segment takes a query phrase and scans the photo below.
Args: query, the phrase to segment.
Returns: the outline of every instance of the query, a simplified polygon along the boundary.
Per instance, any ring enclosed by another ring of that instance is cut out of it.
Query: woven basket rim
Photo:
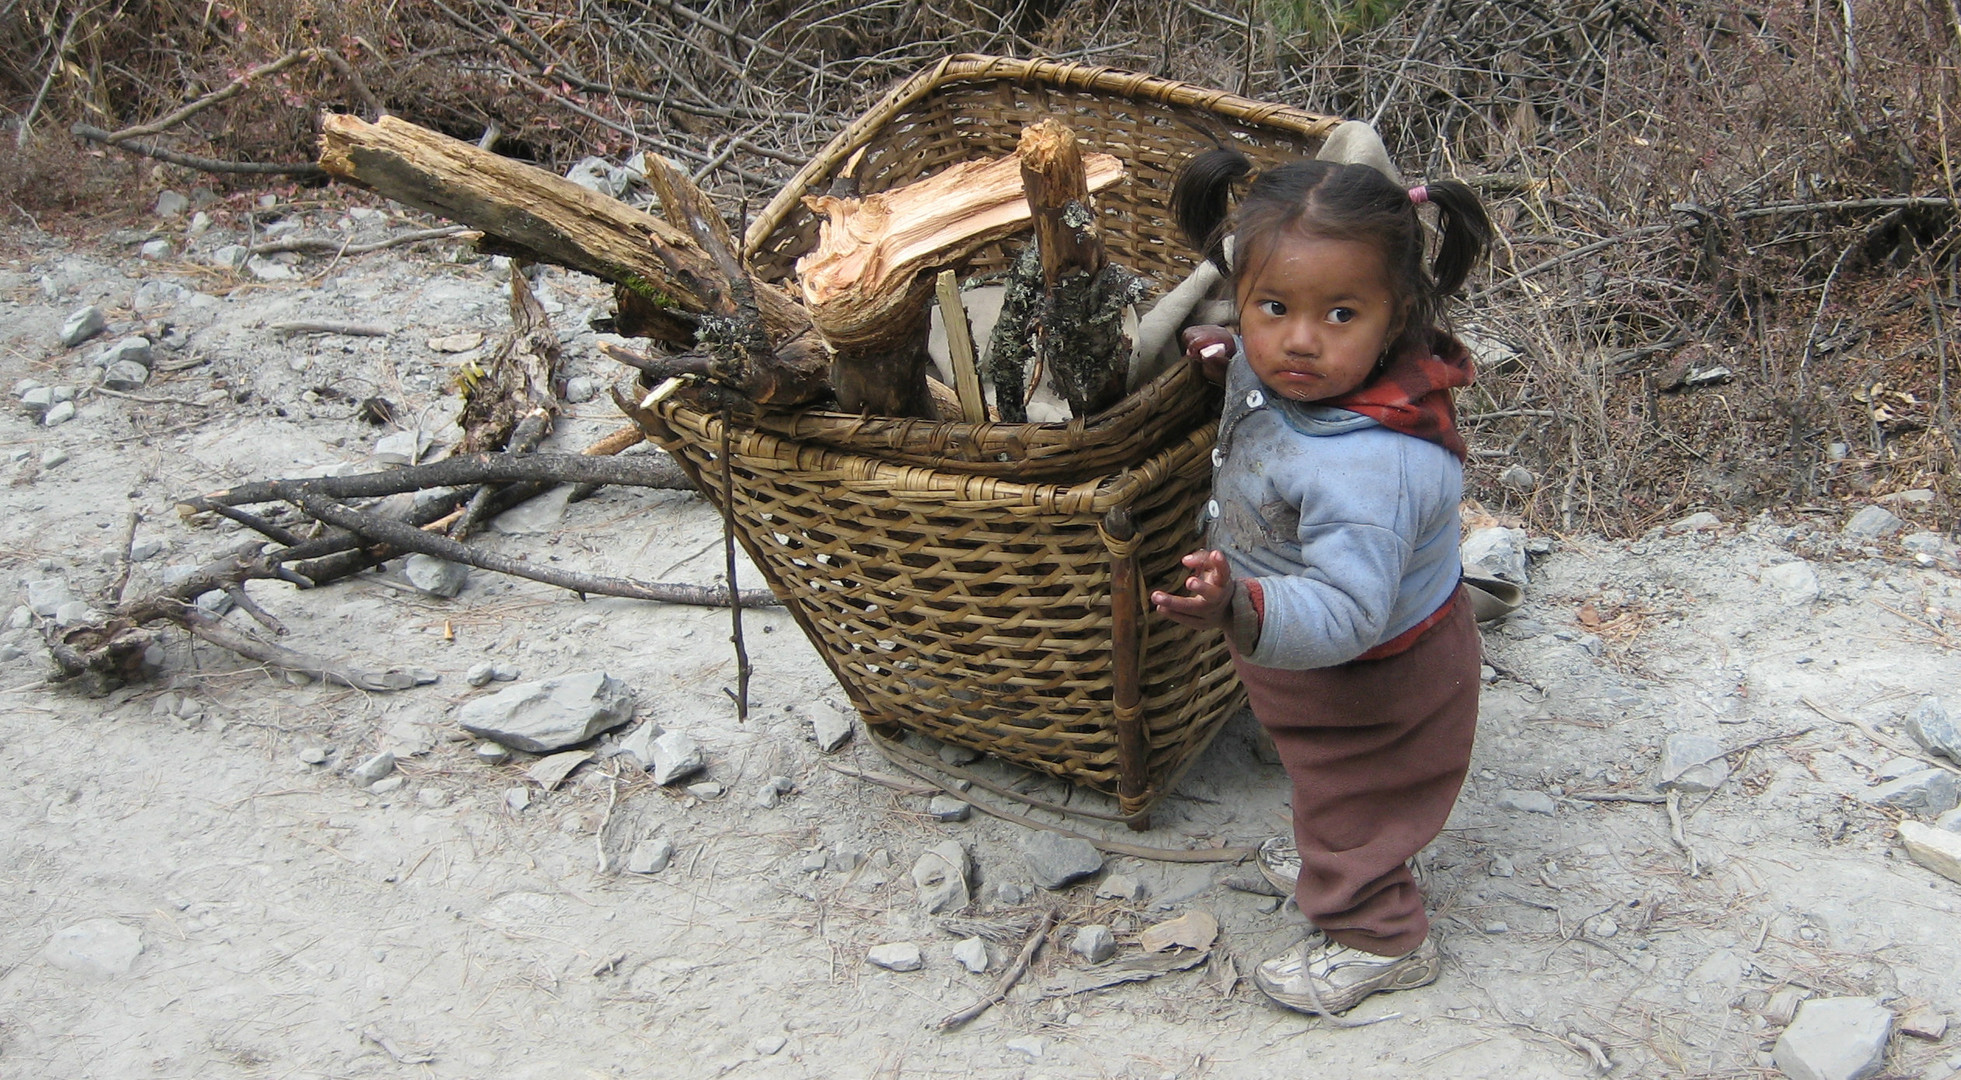
[[[1213,112],[1244,124],[1283,129],[1308,138],[1321,138],[1341,122],[1339,118],[1156,76],[1098,65],[960,53],[945,58],[905,79],[842,131],[790,179],[750,225],[744,236],[743,258],[753,258],[798,207],[817,181],[834,173],[894,117],[941,88],[952,83],[1017,81]]]

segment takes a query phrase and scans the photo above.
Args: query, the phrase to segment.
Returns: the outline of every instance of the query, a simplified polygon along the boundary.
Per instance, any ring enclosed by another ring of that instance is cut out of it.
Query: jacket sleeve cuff
[[[1235,579],[1226,632],[1235,649],[1243,655],[1252,653],[1257,647],[1261,634],[1264,610],[1263,590],[1257,580],[1256,579]]]

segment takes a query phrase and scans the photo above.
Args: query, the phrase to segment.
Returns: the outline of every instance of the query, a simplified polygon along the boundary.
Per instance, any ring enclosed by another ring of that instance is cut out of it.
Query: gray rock
[[[976,935],[965,939],[954,946],[953,958],[971,973],[976,974],[984,973],[988,966],[988,956],[985,941]]]
[[[1040,1060],[1045,1050],[1045,1044],[1042,1039],[1031,1036],[1008,1040],[1005,1047],[1008,1051],[1021,1054],[1031,1061]]]
[[[0,644],[0,663],[9,663],[22,657],[26,654],[21,647],[12,643]]]
[[[1950,880],[1961,884],[1961,833],[1930,827],[1916,821],[1902,821],[1897,828],[1905,851],[1911,859]]]
[[[57,426],[73,418],[76,414],[76,408],[72,401],[61,401],[53,405],[41,418],[42,425],[48,427]]]
[[[1859,1080],[1876,1075],[1883,1066],[1886,1045],[1891,1033],[1893,1016],[1872,997],[1814,998],[1800,1005],[1793,1023],[1778,1037],[1772,1054],[1777,1067],[1793,1080]]]
[[[91,919],[65,928],[55,933],[39,953],[43,961],[56,968],[96,980],[106,980],[128,975],[143,947],[140,930],[112,919]]]
[[[66,450],[61,448],[50,448],[41,454],[40,463],[43,468],[53,468],[65,463],[70,460],[70,456]]]
[[[689,784],[686,789],[690,794],[705,801],[717,799],[723,796],[726,792],[725,786],[716,781],[711,780]]]
[[[236,271],[244,266],[249,256],[249,249],[241,244],[228,244],[220,247],[207,256],[207,262],[214,267]]]
[[[373,794],[380,795],[390,794],[400,789],[406,782],[405,778],[398,774],[388,776],[376,781],[368,786],[368,790]]]
[[[193,239],[199,238],[208,232],[212,226],[213,220],[208,213],[200,210],[194,213],[185,230],[186,236]]]
[[[137,287],[131,298],[131,307],[140,314],[148,314],[172,307],[186,296],[193,295],[191,291],[174,282],[162,280],[150,280]]]
[[[377,462],[384,465],[411,465],[417,462],[433,442],[429,433],[419,430],[411,429],[392,433],[377,440],[372,452]]]
[[[632,695],[624,683],[602,672],[591,672],[513,685],[495,694],[468,702],[458,710],[458,722],[469,733],[534,753],[545,753],[584,741],[627,722],[632,716]]]
[[[54,388],[42,386],[32,388],[21,393],[20,400],[23,409],[38,420],[55,404]]]
[[[47,384],[33,377],[25,377],[16,381],[12,388],[12,392],[18,397],[32,390],[46,387]]]
[[[628,872],[638,874],[654,874],[663,870],[670,864],[674,851],[673,842],[664,836],[639,841],[629,854],[626,866]]]
[[[980,751],[967,747],[949,743],[941,743],[937,750],[937,756],[944,763],[955,766],[963,766],[979,760],[983,755]]]
[[[1937,817],[1934,824],[1937,829],[1950,832],[1961,833],[1961,808],[1945,812]]]
[[[1521,465],[1514,464],[1503,471],[1499,478],[1500,484],[1510,490],[1520,493],[1529,493],[1536,489],[1539,478],[1529,469]]]
[[[1063,836],[1046,830],[1032,830],[1025,834],[1019,844],[1020,852],[1036,883],[1047,890],[1059,890],[1102,869],[1104,856],[1087,840]]]
[[[785,1035],[774,1033],[757,1037],[751,1044],[756,1053],[762,1056],[772,1056],[780,1052],[787,1044],[788,1040]]]
[[[302,763],[316,766],[325,764],[331,758],[328,750],[324,747],[316,745],[306,745],[297,749],[295,756]]]
[[[921,951],[916,944],[908,942],[879,944],[868,950],[867,961],[876,966],[890,970],[904,972],[919,970],[924,965]]]
[[[1928,767],[1925,763],[1915,759],[1903,757],[1896,757],[1882,765],[1873,775],[1874,782],[1890,781],[1922,770]]]
[[[487,662],[474,665],[466,671],[465,682],[472,687],[482,687],[492,681],[494,668],[492,664]]]
[[[91,361],[97,367],[107,368],[119,363],[130,362],[141,365],[147,370],[155,360],[151,341],[146,337],[138,335],[124,338],[105,349]]]
[[[154,205],[154,212],[160,217],[172,219],[180,217],[191,209],[191,201],[185,194],[165,188],[159,195]]]
[[[1913,812],[1922,816],[1935,817],[1961,806],[1961,779],[1944,770],[1927,768],[1868,789],[1860,794],[1867,803]]]
[[[578,404],[592,401],[599,393],[600,385],[596,380],[583,376],[575,376],[566,382],[565,399],[570,403]]]
[[[1012,907],[1028,903],[1033,898],[1033,891],[1029,886],[1019,882],[1004,882],[996,882],[992,887],[995,901],[999,905]]]
[[[258,255],[248,255],[244,260],[244,268],[254,279],[266,282],[292,280],[297,276],[294,270],[286,264]]]
[[[384,751],[367,758],[349,772],[349,778],[358,784],[364,786],[371,785],[395,770],[396,758],[393,752]]]
[[[705,761],[699,746],[694,739],[681,731],[666,731],[655,739],[651,747],[652,761],[649,771],[657,784],[666,785],[700,772],[705,766]]]
[[[1496,877],[1510,878],[1515,876],[1516,871],[1514,863],[1507,857],[1502,855],[1494,855],[1489,862],[1487,870],[1489,876]]]
[[[106,320],[102,310],[92,305],[80,309],[70,314],[64,322],[60,332],[60,340],[63,346],[71,348],[84,342],[101,333],[106,327]]]
[[[1507,580],[1520,585],[1529,585],[1527,569],[1526,534],[1522,529],[1488,527],[1475,530],[1465,537],[1460,547],[1460,552],[1463,562],[1481,567],[1487,575]]]
[[[1760,579],[1764,584],[1774,590],[1787,606],[1797,606],[1809,603],[1818,597],[1820,589],[1816,573],[1808,562],[1800,560],[1775,565],[1762,571]]]
[[[949,840],[936,845],[921,856],[912,869],[911,874],[922,907],[928,914],[952,914],[965,909],[972,900],[968,883],[968,857],[963,847],[956,841]]]
[[[755,800],[755,805],[762,809],[775,809],[779,803],[781,796],[794,790],[794,782],[788,776],[775,776],[768,779],[758,790]]]
[[[587,157],[577,162],[566,171],[565,178],[582,187],[616,199],[624,194],[632,180],[625,170],[616,169],[601,157]]]
[[[159,238],[146,241],[140,246],[138,254],[139,258],[150,261],[161,261],[171,258],[174,253],[174,247],[170,241],[166,239]]]
[[[461,592],[468,580],[469,567],[425,554],[417,553],[409,555],[404,563],[404,574],[409,582],[424,593],[445,598],[453,598]]]
[[[9,629],[25,629],[32,626],[35,613],[28,605],[19,605],[14,608],[10,614],[7,623]]]
[[[1130,875],[1112,873],[1100,881],[1095,891],[1096,898],[1111,898],[1134,902],[1142,899],[1146,893],[1142,882]]]
[[[805,852],[799,862],[799,869],[804,872],[813,873],[822,871],[827,868],[829,860],[822,847]]]
[[[215,589],[206,592],[197,597],[196,604],[202,611],[215,616],[223,616],[233,609],[235,602],[229,594],[222,590]]]
[[[58,606],[52,617],[57,627],[66,628],[97,621],[99,614],[84,601],[72,600]]]
[[[654,742],[666,731],[660,725],[651,721],[645,721],[618,741],[618,752],[631,756],[643,770],[650,771],[654,760]]]
[[[506,790],[504,797],[505,805],[514,813],[521,812],[528,808],[532,800],[529,789],[524,787],[514,787]]]
[[[927,809],[929,815],[942,822],[951,822],[967,820],[971,813],[971,804],[949,795],[939,795],[932,798]]]
[[[506,662],[493,662],[491,666],[491,676],[493,681],[510,682],[517,680],[521,674],[521,670],[517,665]]]
[[[1689,515],[1670,524],[1667,528],[1668,533],[1677,534],[1705,531],[1720,528],[1722,524],[1721,519],[1711,512],[1701,511]]]
[[[109,389],[126,392],[138,389],[147,384],[150,377],[150,370],[141,364],[131,361],[120,361],[105,367],[102,378],[102,385]]]
[[[1107,960],[1115,953],[1116,945],[1111,928],[1105,925],[1097,924],[1084,926],[1078,930],[1071,943],[1071,949],[1092,963],[1101,963]]]
[[[475,756],[480,762],[490,765],[499,765],[508,761],[511,756],[510,749],[494,741],[486,741],[479,744],[474,751]]]
[[[812,701],[807,706],[815,742],[819,751],[826,754],[835,752],[850,738],[852,731],[851,719],[846,714],[824,701]]]
[[[1851,516],[1842,528],[1843,535],[1857,539],[1877,539],[1891,535],[1904,527],[1905,522],[1896,515],[1880,506],[1865,506]]]
[[[1508,809],[1551,816],[1557,814],[1556,802],[1544,792],[1513,789],[1503,789],[1494,802],[1499,809]]]
[[[1732,988],[1740,984],[1747,971],[1747,964],[1734,953],[1726,949],[1718,949],[1688,974],[1688,981],[1718,988]]]
[[[1657,767],[1655,786],[1658,790],[1697,793],[1713,791],[1728,777],[1730,771],[1721,742],[1710,736],[1676,732],[1666,738]]]
[[[1948,715],[1940,698],[1930,695],[1923,698],[1906,716],[1904,725],[1909,734],[1923,747],[1931,753],[1945,756],[1961,764],[1961,730]]]
[[[162,541],[147,538],[136,541],[130,545],[129,556],[132,562],[146,562],[157,557],[163,553],[165,546]]]
[[[26,584],[27,605],[33,614],[51,618],[59,607],[76,599],[66,581],[58,578],[28,580]]]

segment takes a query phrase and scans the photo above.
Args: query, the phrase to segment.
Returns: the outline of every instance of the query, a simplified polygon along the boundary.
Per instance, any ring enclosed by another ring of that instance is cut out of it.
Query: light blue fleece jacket
[[[1222,551],[1235,578],[1257,579],[1264,601],[1256,643],[1242,658],[1260,666],[1287,669],[1320,668],[1344,663],[1415,626],[1451,597],[1461,577],[1459,545],[1462,468],[1454,454],[1437,444],[1383,427],[1374,419],[1343,409],[1290,402],[1267,392],[1244,358],[1242,348],[1231,363],[1214,469],[1213,497],[1207,508],[1209,545]],[[1248,625],[1244,611],[1235,611],[1235,624]],[[1234,604],[1247,602],[1240,589]]]

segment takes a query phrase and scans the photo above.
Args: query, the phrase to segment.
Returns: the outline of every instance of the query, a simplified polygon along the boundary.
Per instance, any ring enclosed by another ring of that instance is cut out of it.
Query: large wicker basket
[[[1207,496],[1219,399],[1189,365],[1179,366],[1100,417],[1061,424],[966,424],[807,412],[739,416],[726,432],[721,413],[685,391],[664,399],[641,420],[715,501],[733,504],[737,535],[877,735],[927,734],[1116,796],[1119,820],[1144,828],[1149,810],[1243,700],[1222,640],[1148,615],[1146,592],[1181,581],[1180,556],[1200,544],[1199,509]],[[1193,154],[1227,141],[1260,160],[1312,154],[1335,120],[1156,78],[1073,64],[964,56],[949,59],[901,84],[801,171],[752,225],[745,244],[758,273],[781,278],[816,240],[817,223],[801,204],[850,162],[866,194],[916,180],[953,162],[1013,152],[1024,124],[1059,116],[1093,149],[1121,157],[1129,177],[1097,198],[1110,258],[1170,285],[1193,266],[1164,209],[1176,170]],[[981,252],[965,269],[978,270],[1006,262],[1001,248]],[[721,454],[726,444],[734,483],[725,487]]]

